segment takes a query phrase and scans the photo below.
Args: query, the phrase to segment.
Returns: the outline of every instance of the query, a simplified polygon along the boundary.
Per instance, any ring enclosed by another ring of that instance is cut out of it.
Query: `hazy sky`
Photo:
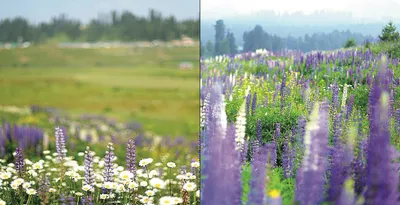
[[[249,14],[263,10],[273,10],[277,12],[290,12],[301,11],[305,13],[310,13],[319,10],[348,11],[352,13],[353,17],[360,18],[377,20],[383,17],[389,17],[397,19],[400,19],[400,0],[334,0],[336,1],[328,0],[253,0],[201,0],[201,19],[211,19],[235,16],[239,14]]]
[[[150,8],[160,11],[165,16],[172,14],[179,19],[194,18],[199,18],[199,0],[0,0],[0,19],[18,16],[22,16],[27,18],[33,22],[49,21],[53,16],[57,16],[61,13],[66,13],[69,17],[78,18],[84,22],[97,17],[99,12],[109,12],[114,9],[118,11],[128,10],[138,15],[147,16]]]

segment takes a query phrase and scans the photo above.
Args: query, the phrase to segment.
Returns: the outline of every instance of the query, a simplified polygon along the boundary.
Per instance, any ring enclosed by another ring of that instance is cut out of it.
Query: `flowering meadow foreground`
[[[124,147],[121,143],[122,139],[113,138],[114,143],[109,142],[105,149],[98,149],[99,145],[91,143],[92,140],[83,141],[72,136],[66,137],[65,128],[55,127],[54,138],[44,135],[42,128],[14,125],[13,130],[9,123],[4,123],[0,128],[0,147],[3,156],[0,160],[0,204],[88,204],[158,204],[162,205],[183,204],[199,204],[199,162],[195,160],[184,163],[178,155],[171,157],[167,155],[161,155],[157,157],[147,157],[137,160],[137,147],[142,153],[144,149],[137,144],[146,144],[143,140],[150,141],[143,138],[128,139]],[[81,143],[87,148],[80,152],[74,153],[69,150],[67,145],[72,145],[67,142],[73,140],[77,143],[73,150],[79,149]],[[154,143],[147,142],[147,146],[152,148],[148,154],[164,149],[159,146],[153,147]],[[173,144],[168,144],[170,150],[178,150]],[[117,151],[125,153],[119,157],[115,156]],[[40,151],[43,145],[50,149]],[[52,140],[56,146],[52,148]],[[113,129],[109,127],[103,130]],[[9,153],[11,148],[15,150]],[[181,151],[189,155],[187,151]],[[93,148],[97,148],[96,153]]]
[[[364,204],[394,205],[400,204],[399,181],[400,115],[400,82],[400,70],[399,59],[388,58],[382,53],[373,53],[369,50],[343,50],[331,52],[321,52],[305,53],[287,52],[275,54],[259,49],[256,53],[247,53],[234,56],[220,56],[213,59],[202,59],[201,66],[201,173],[201,204],[236,205],[259,205],[298,204],[302,205],[333,204],[347,205]]]

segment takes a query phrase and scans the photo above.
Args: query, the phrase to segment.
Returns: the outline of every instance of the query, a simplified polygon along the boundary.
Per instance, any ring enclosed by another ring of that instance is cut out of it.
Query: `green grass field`
[[[183,135],[193,138],[197,137],[198,130],[199,102],[199,48],[155,48],[133,49],[124,48],[102,49],[60,49],[53,46],[39,46],[24,49],[0,50],[0,105],[6,105],[27,106],[32,104],[63,109],[72,115],[85,114],[103,114],[122,121],[135,120],[143,124],[144,128],[161,135]],[[193,62],[194,70],[180,70],[178,64],[183,61]]]

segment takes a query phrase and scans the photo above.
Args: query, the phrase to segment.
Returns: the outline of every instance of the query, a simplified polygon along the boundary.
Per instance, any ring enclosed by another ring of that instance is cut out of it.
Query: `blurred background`
[[[185,149],[196,151],[195,143],[198,135],[199,119],[199,1],[172,0],[167,2],[153,0],[143,1],[120,0],[116,1],[52,1],[48,0],[32,1],[21,1],[0,1],[0,116],[2,120],[0,128],[0,144],[2,155],[10,155],[18,144],[24,144],[26,150],[36,151],[39,155],[41,150],[55,146],[45,141],[54,139],[54,126],[61,125],[66,132],[70,143],[69,149],[83,151],[86,145],[83,141],[104,147],[109,140],[123,145],[127,139],[139,136],[138,141],[150,154],[159,155],[148,144],[162,147],[181,146]]]

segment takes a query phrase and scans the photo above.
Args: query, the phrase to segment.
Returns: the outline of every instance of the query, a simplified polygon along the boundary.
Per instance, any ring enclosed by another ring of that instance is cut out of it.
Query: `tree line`
[[[314,50],[331,50],[343,47],[348,39],[353,39],[356,44],[361,44],[367,41],[372,41],[374,40],[372,36],[367,36],[357,33],[353,33],[348,30],[346,31],[335,31],[328,33],[315,33],[311,35],[306,34],[305,36],[296,38],[291,36],[285,38],[274,35],[267,32],[260,25],[256,25],[251,31],[244,32],[243,36],[244,43],[242,52],[254,51],[261,48],[276,52],[284,49],[299,50],[304,52],[308,52]],[[232,33],[226,30],[223,20],[218,20],[214,26],[215,30],[215,42],[209,41],[201,45],[201,52],[202,56],[213,56],[225,54],[236,54],[238,51],[238,47],[235,43],[235,38]]]
[[[200,32],[199,26],[201,21],[198,19],[177,20],[174,16],[163,17],[161,13],[151,9],[147,17],[140,17],[128,11],[121,12],[113,11],[106,15],[102,15],[99,17],[91,20],[88,24],[84,25],[81,21],[69,18],[64,14],[54,17],[48,22],[43,22],[36,24],[30,23],[27,19],[20,17],[4,19],[0,21],[0,42],[6,42],[29,41],[35,43],[43,43],[47,41],[61,36],[65,39],[71,41],[91,42],[102,41],[147,41],[158,40],[167,41],[176,39],[180,39],[182,35],[197,39],[199,38]]]

